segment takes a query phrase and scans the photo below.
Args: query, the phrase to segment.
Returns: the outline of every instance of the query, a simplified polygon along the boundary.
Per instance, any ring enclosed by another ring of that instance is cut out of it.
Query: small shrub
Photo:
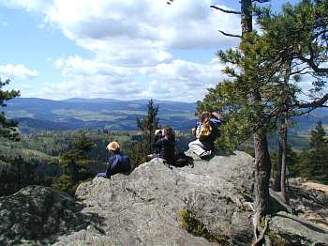
[[[202,237],[212,242],[217,242],[221,244],[219,245],[229,245],[229,238],[225,235],[213,235],[211,234],[203,223],[195,218],[195,216],[191,211],[186,209],[183,209],[178,212],[178,221],[181,227],[187,231],[195,236]]]

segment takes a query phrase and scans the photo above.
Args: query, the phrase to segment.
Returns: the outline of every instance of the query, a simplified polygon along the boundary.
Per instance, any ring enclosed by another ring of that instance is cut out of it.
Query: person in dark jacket
[[[131,171],[131,166],[129,158],[121,153],[119,144],[117,142],[113,141],[114,142],[109,143],[107,147],[107,149],[110,153],[111,154],[108,160],[106,172],[99,173],[98,172],[97,177],[102,177],[109,178],[113,175],[119,173],[126,173]]]
[[[165,160],[168,164],[173,164],[175,161],[175,135],[173,129],[168,127],[160,130],[155,131],[155,141],[154,146],[155,154],[150,155],[149,157],[154,158],[161,158]]]
[[[197,127],[192,129],[192,134],[197,138],[196,140],[189,143],[189,148],[196,154],[201,158],[210,156],[214,150],[215,148],[215,144],[214,146],[215,141],[218,136],[218,130],[219,126],[223,123],[223,119],[222,115],[216,112],[203,112],[200,117],[200,121],[198,122]],[[205,137],[200,138],[196,133],[198,130],[206,124],[209,124],[211,130],[209,135]]]

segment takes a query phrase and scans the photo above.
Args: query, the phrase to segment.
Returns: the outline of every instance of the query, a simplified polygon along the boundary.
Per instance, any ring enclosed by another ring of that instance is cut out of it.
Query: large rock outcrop
[[[20,244],[36,245],[53,243],[59,235],[67,234],[73,231],[78,231],[90,225],[94,222],[98,224],[97,215],[81,213],[82,205],[75,202],[73,198],[64,193],[53,191],[52,189],[40,186],[29,186],[22,189],[18,192],[9,196],[0,197],[0,245],[22,245]]]
[[[216,242],[244,245],[248,245],[252,239],[252,226],[250,217],[251,213],[245,203],[252,193],[253,173],[254,162],[252,157],[242,152],[237,152],[230,156],[217,156],[209,161],[196,161],[194,167],[174,168],[170,169],[159,160],[153,160],[138,167],[129,176],[115,175],[110,179],[96,178],[92,181],[81,184],[76,193],[77,198],[81,200],[86,207],[82,210],[86,213],[96,213],[105,220],[101,227],[101,231],[91,227],[72,234],[68,236],[61,237],[56,245],[77,245],[82,244],[103,245],[210,245]],[[189,233],[182,227],[196,227],[191,229],[207,236],[212,242],[204,238],[195,236]],[[193,221],[194,225],[187,225],[189,220]]]
[[[28,243],[37,244],[74,245],[215,245],[250,245],[253,238],[252,221],[252,214],[253,192],[252,192],[254,164],[253,158],[244,152],[237,151],[231,156],[216,156],[209,161],[198,160],[194,162],[194,167],[172,168],[165,166],[161,160],[153,160],[138,167],[129,175],[115,175],[111,179],[97,178],[81,184],[76,191],[76,200],[63,193],[56,192],[48,188],[37,186],[26,187],[13,195],[0,198],[0,215],[2,220],[0,224],[0,244],[6,245]],[[328,245],[328,234],[327,230],[293,215],[281,211],[272,215],[267,233],[273,245]]]
[[[272,218],[270,222],[270,231],[269,235],[273,241],[277,244],[282,245],[315,245],[317,246],[328,245],[328,231],[323,228],[316,225],[297,216],[281,211],[276,214]]]

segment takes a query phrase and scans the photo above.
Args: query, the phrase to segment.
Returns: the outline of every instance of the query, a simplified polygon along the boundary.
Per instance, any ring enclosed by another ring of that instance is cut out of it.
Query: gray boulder
[[[183,168],[167,167],[159,158],[143,164],[137,168],[129,175],[117,174],[110,179],[96,178],[79,186],[76,192],[76,200],[63,193],[57,192],[45,187],[35,186],[26,187],[13,195],[0,198],[0,245],[26,244],[33,245],[49,244],[62,245],[214,245],[250,245],[253,238],[252,216],[254,159],[244,152],[237,151],[231,156],[216,156],[209,161],[196,160],[192,169],[189,165]],[[270,220],[267,237],[275,245],[327,245],[327,230],[285,212],[277,212]]]
[[[160,159],[150,161],[141,165],[128,176],[117,174],[110,179],[96,178],[92,181],[81,184],[76,191],[76,197],[81,200],[85,207],[82,211],[86,213],[96,213],[104,220],[103,225],[97,229],[91,226],[87,228],[59,238],[56,245],[82,245],[86,244],[95,245],[211,245],[217,243],[240,245],[249,245],[252,239],[252,225],[250,216],[252,213],[245,203],[251,197],[252,191],[254,161],[252,157],[245,153],[237,151],[233,156],[216,156],[209,161],[196,161],[194,167],[170,168],[164,165]]]
[[[269,235],[276,244],[281,243],[278,245],[317,245],[315,246],[324,245],[328,245],[328,231],[321,227],[289,213],[282,211],[273,216],[270,222],[270,231]]]
[[[29,186],[22,189],[18,192],[9,196],[0,197],[0,216],[1,220],[0,227],[0,245],[15,245],[19,244],[39,245],[48,244],[54,242],[58,235],[80,230],[86,227],[93,222],[96,215],[81,214],[79,211],[83,208],[80,204],[77,204],[73,198],[64,193],[54,191],[49,188],[38,186]]]

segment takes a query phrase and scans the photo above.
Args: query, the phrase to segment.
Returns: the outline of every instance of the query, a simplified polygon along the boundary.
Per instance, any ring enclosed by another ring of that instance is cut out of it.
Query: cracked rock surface
[[[194,245],[250,245],[253,239],[252,212],[250,205],[253,201],[253,183],[254,159],[244,152],[236,151],[233,155],[225,156],[216,156],[209,161],[195,160],[193,168],[187,166],[182,168],[166,167],[160,159],[155,159],[139,166],[129,175],[114,175],[111,179],[95,178],[91,181],[83,183],[77,188],[75,200],[71,197],[64,193],[54,191],[49,188],[38,186],[29,186],[10,196],[0,197],[0,245],[46,245],[53,244],[58,246],[71,245]],[[273,215],[269,223],[268,236],[275,245],[327,245],[328,235],[327,230],[293,215],[280,211]],[[193,234],[186,231],[186,221],[181,221],[181,214],[192,215],[189,225],[197,221],[197,226]],[[203,237],[195,236],[196,230],[203,232]]]
[[[85,206],[83,213],[97,213],[104,221],[100,231],[94,228],[79,231],[60,238],[56,245],[80,245],[84,244],[101,245],[211,245],[216,244],[201,237],[193,236],[181,227],[177,214],[184,209],[191,211],[195,218],[203,224],[210,233],[219,237],[224,236],[229,239],[231,243],[248,246],[252,239],[252,226],[250,217],[251,211],[243,203],[251,196],[254,163],[253,158],[246,153],[237,151],[234,155],[226,156],[216,156],[209,161],[195,161],[194,168],[188,167],[170,169],[162,163],[161,159],[155,159],[138,167],[129,176],[121,175],[115,175],[110,179],[98,178],[80,185],[77,190],[76,196]]]

